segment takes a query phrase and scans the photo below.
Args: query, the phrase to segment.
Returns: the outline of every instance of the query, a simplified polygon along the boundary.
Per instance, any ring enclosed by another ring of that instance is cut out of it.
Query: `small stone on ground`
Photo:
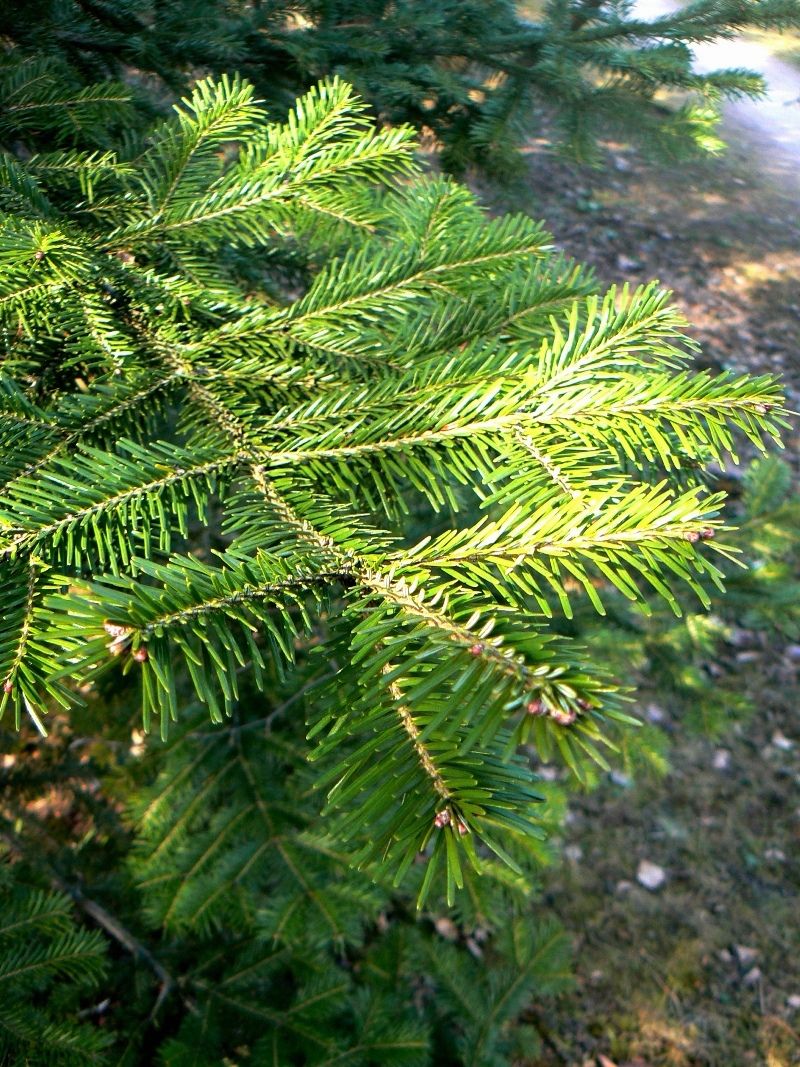
[[[743,945],[735,945],[735,951],[737,958],[741,965],[748,966],[753,963],[759,954],[757,949],[755,948]]]
[[[640,861],[637,871],[636,879],[639,884],[651,891],[655,891],[665,884],[667,878],[665,870],[658,865],[647,860]]]
[[[722,771],[727,770],[730,766],[731,756],[729,751],[725,749],[719,749],[715,751],[713,758],[712,765],[714,769]]]

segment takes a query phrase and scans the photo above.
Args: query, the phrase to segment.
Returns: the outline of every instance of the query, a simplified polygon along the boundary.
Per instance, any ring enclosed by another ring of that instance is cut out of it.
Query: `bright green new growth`
[[[558,754],[579,778],[626,723],[613,680],[546,629],[546,619],[586,594],[601,612],[604,585],[641,604],[653,589],[679,611],[678,595],[687,586],[703,600],[720,575],[711,558],[723,494],[707,492],[703,469],[733,452],[736,429],[761,449],[783,423],[776,381],[690,373],[683,320],[656,286],[598,296],[586,272],[554,254],[548,236],[526,216],[487,219],[466,190],[445,180],[415,177],[412,133],[405,128],[374,131],[348,86],[333,80],[308,93],[282,125],[269,121],[244,81],[202,81],[172,119],[121,150],[88,145],[45,156],[3,156],[0,302],[3,343],[0,527],[2,707],[41,726],[51,700],[68,706],[78,688],[115,663],[140,674],[146,727],[155,715],[165,738],[191,687],[218,723],[236,707],[242,670],[273,677],[315,646],[318,684],[305,699],[320,784],[328,790],[329,829],[360,863],[401,878],[422,851],[429,855],[420,900],[444,867],[451,899],[467,865],[481,872],[489,849],[513,865],[508,841],[538,835],[536,781],[520,745],[533,745],[544,760]],[[65,109],[56,102],[40,119],[58,129]]]

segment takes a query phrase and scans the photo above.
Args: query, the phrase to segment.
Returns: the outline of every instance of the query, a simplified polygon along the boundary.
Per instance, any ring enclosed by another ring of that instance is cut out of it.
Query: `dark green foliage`
[[[793,534],[800,521],[800,503],[792,490],[791,467],[774,457],[751,463],[744,473],[742,492],[742,513],[737,538],[748,567],[731,575],[729,581],[731,596],[719,606],[726,621],[757,630],[773,630],[789,640],[797,640],[800,635],[800,586],[797,579],[797,542]]]
[[[209,1048],[209,1034],[224,1048],[259,1037],[252,1054],[256,1062],[329,1063],[349,1049],[347,1063],[428,1063],[437,1044],[452,1062],[462,1062],[461,1038],[471,1044],[474,1023],[462,998],[473,1001],[487,970],[472,959],[465,941],[475,929],[495,964],[491,998],[497,1000],[497,1018],[485,1017],[484,1047],[466,1062],[492,1064],[491,1047],[503,1040],[501,1022],[521,1014],[533,995],[546,995],[564,987],[567,943],[563,932],[545,924],[498,930],[486,944],[490,910],[502,906],[510,922],[524,902],[524,894],[512,901],[502,887],[477,887],[478,912],[463,918],[463,932],[445,954],[434,925],[435,913],[421,924],[414,922],[402,899],[385,886],[346,872],[348,858],[319,824],[309,797],[310,775],[299,767],[287,739],[302,744],[286,722],[293,710],[278,707],[265,718],[250,718],[212,732],[201,719],[193,731],[171,743],[156,783],[138,797],[132,815],[139,829],[131,868],[150,922],[173,938],[186,971],[185,985],[200,1013],[188,1015],[163,1058],[192,1055],[195,1062],[216,1063],[218,1053]]]
[[[150,86],[144,74],[153,74],[174,93],[184,91],[190,77],[236,69],[247,75],[270,105],[286,108],[292,97],[323,76],[336,74],[355,85],[383,121],[431,129],[442,144],[444,164],[455,171],[476,162],[506,176],[520,166],[516,151],[523,137],[544,124],[556,139],[584,158],[595,159],[597,137],[639,135],[651,146],[674,157],[694,148],[713,151],[720,147],[714,129],[722,98],[758,94],[764,86],[757,74],[737,69],[701,74],[694,69],[691,48],[698,42],[730,37],[748,27],[785,29],[800,24],[798,0],[694,0],[659,18],[642,20],[625,0],[554,0],[536,5],[533,20],[522,18],[513,0],[440,0],[436,5],[417,0],[230,0],[154,2],[150,0],[37,0],[33,4],[7,5],[0,28],[11,42],[93,79],[133,74],[141,89]]]
[[[33,888],[15,880],[10,866],[6,861],[0,869],[0,885],[3,896],[3,910],[0,924],[0,1062],[35,1065],[72,1065],[104,1062],[110,1039],[95,1027],[79,1020],[80,1005],[98,986],[106,970],[105,945],[101,935],[77,926],[71,913],[71,902],[67,896]]]
[[[414,889],[424,876],[424,864],[413,865],[411,895],[397,893],[373,870],[360,875],[348,869],[349,857],[319,822],[311,773],[303,760],[302,678],[270,685],[280,702],[271,707],[245,682],[240,705],[225,726],[210,727],[204,709],[186,708],[183,725],[166,744],[143,747],[124,715],[100,728],[94,720],[113,698],[106,692],[57,725],[52,737],[38,742],[23,735],[4,755],[2,831],[17,865],[7,869],[6,896],[27,910],[53,909],[74,944],[97,955],[100,939],[85,928],[100,926],[115,957],[85,1014],[94,1025],[80,1045],[100,1062],[217,1065],[225,1058],[244,1063],[400,1065],[508,1063],[518,1047],[533,1052],[538,1042],[532,1005],[569,987],[569,940],[559,927],[540,917],[532,919],[524,879],[473,876],[457,910],[443,910],[441,881],[432,890],[432,901],[419,918],[413,906]],[[82,988],[72,967],[51,1005],[50,1015],[66,1026]],[[34,886],[55,881],[70,889],[87,927],[75,929],[66,898],[43,895]],[[18,1062],[24,1043],[13,1035],[8,1038],[9,1062]],[[18,958],[0,942],[0,970]],[[532,870],[539,857],[516,850],[517,859]]]

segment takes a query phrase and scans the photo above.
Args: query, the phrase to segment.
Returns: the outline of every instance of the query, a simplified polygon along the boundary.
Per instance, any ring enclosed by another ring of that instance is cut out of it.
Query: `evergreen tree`
[[[374,130],[347,84],[327,81],[304,96],[283,124],[268,118],[240,77],[201,81],[172,118],[141,131],[124,83],[84,84],[76,73],[11,53],[4,67],[0,313],[2,348],[0,567],[2,710],[28,735],[55,722],[48,759],[7,764],[6,845],[17,862],[20,909],[38,908],[24,879],[68,893],[112,941],[151,970],[158,989],[131,982],[124,1062],[209,1063],[247,1054],[257,1063],[510,1063],[528,1032],[530,998],[564,988],[566,941],[561,931],[521,916],[557,801],[531,770],[531,756],[560,759],[584,781],[629,732],[617,681],[547,624],[588,599],[598,610],[618,595],[647,607],[655,594],[679,611],[682,586],[705,602],[730,552],[717,537],[722,494],[711,491],[704,469],[732,452],[737,429],[759,448],[783,423],[776,382],[691,373],[683,321],[656,286],[601,295],[586,271],[556,255],[542,229],[523,216],[488,220],[466,190],[446,180],[416,177],[409,129]],[[33,810],[44,785],[80,797],[76,847],[60,851]],[[124,755],[131,723],[118,702],[134,687],[165,740],[143,760]],[[75,749],[69,733],[79,724],[107,739],[91,757]],[[128,811],[90,784],[105,760]],[[122,923],[85,892],[94,886],[127,913]],[[19,1033],[10,1053],[35,1059]],[[414,899],[430,921],[414,922]],[[65,1016],[81,994],[71,986]]]
[[[83,78],[122,77],[142,83],[142,74],[155,74],[171,91],[184,92],[191,78],[236,69],[246,75],[270,104],[285,109],[293,97],[324,76],[336,75],[353,84],[383,121],[430,129],[442,145],[444,165],[456,171],[476,162],[506,176],[519,167],[518,145],[533,130],[556,139],[584,159],[595,159],[597,137],[639,135],[645,143],[674,157],[694,148],[712,152],[721,146],[714,129],[723,98],[763,92],[763,79],[740,68],[701,74],[693,68],[692,46],[703,42],[729,38],[749,28],[781,29],[800,25],[799,0],[693,0],[658,18],[641,18],[629,0],[553,0],[536,6],[536,20],[522,18],[513,0],[442,0],[434,5],[418,0],[178,0],[163,4],[148,0],[38,0],[24,5],[7,5],[0,21],[3,36],[24,50],[79,71]]]
[[[38,742],[24,726],[17,740],[6,732],[0,770],[0,835],[16,864],[7,868],[4,890],[13,910],[35,910],[42,895],[36,884],[60,885],[62,922],[71,930],[63,894],[67,889],[90,925],[105,930],[114,961],[89,1001],[85,987],[60,974],[58,1003],[50,1000],[49,1015],[68,1034],[83,1002],[83,1017],[103,1024],[106,1056],[84,1031],[71,1047],[88,1053],[79,1062],[219,1064],[226,1055],[235,1062],[329,1062],[332,1047],[346,1062],[502,1065],[529,1060],[559,1045],[546,1026],[548,995],[569,988],[568,941],[563,931],[542,916],[517,877],[475,879],[453,909],[443,909],[434,892],[417,922],[412,903],[425,866],[414,864],[408,894],[347,870],[347,858],[319,824],[313,798],[313,772],[298,757],[305,747],[296,678],[277,685],[267,699],[248,687],[228,726],[210,729],[204,708],[187,708],[180,728],[165,746],[145,746],[130,701],[132,680],[108,676],[69,717],[56,714],[47,740]],[[787,496],[786,468],[771,458],[752,465],[743,483],[741,540],[752,568],[730,570],[728,593],[714,615],[692,614],[677,620],[653,598],[650,618],[626,609],[624,600],[607,589],[608,618],[585,631],[595,653],[659,691],[681,714],[682,729],[701,712],[713,727],[730,714],[737,693],[703,671],[730,622],[769,626],[773,597],[788,637],[797,634],[796,544],[797,500]],[[9,1062],[58,1063],[53,1046],[38,1050],[15,1031],[4,1036]],[[650,725],[643,743],[621,746],[626,759],[657,758],[664,742]],[[558,787],[543,781],[554,829],[559,821]],[[547,860],[544,852],[516,855],[523,864]],[[30,1003],[30,991],[15,986],[15,1002]],[[19,982],[12,956],[4,972]],[[260,824],[267,817],[273,831],[266,836]],[[0,961],[12,954],[0,945]]]
[[[269,123],[244,81],[201,82],[175,115],[126,151],[74,150],[4,160],[6,212],[2,231],[4,352],[2,542],[2,706],[41,725],[50,701],[67,706],[80,686],[119,662],[140,676],[145,728],[155,715],[163,738],[178,717],[184,675],[216,723],[233,713],[244,667],[264,681],[310,654],[320,679],[306,705],[332,832],[350,843],[354,861],[403,876],[421,852],[431,852],[421,900],[442,865],[451,900],[467,865],[483,868],[483,848],[508,861],[504,835],[537,836],[537,790],[518,746],[533,743],[546,760],[557,751],[579,779],[625,722],[615,683],[539,621],[570,608],[578,589],[602,612],[601,579],[635,602],[649,586],[679,611],[676,589],[686,585],[703,600],[720,575],[707,549],[726,555],[714,537],[723,494],[706,491],[701,469],[732,451],[734,426],[759,446],[781,423],[778,389],[773,380],[689,373],[680,317],[655,287],[597,297],[581,270],[550,253],[547,235],[523,215],[487,221],[464,189],[439,179],[396,182],[413,170],[411,134],[404,128],[374,132],[347,85],[327,82],[300,100],[288,123]],[[420,540],[406,516],[416,501],[440,515]],[[379,196],[373,183],[395,181]]]

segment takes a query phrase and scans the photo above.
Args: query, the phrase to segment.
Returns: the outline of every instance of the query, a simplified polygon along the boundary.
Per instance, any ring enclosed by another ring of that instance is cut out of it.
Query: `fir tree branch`
[[[562,491],[566,495],[574,499],[580,498],[580,492],[575,489],[559,467],[543,452],[537,447],[532,437],[518,429],[514,434],[515,439],[534,459],[542,468],[548,476]]]
[[[121,416],[125,415],[141,406],[160,392],[167,389],[179,379],[181,375],[177,372],[168,376],[146,384],[141,389],[123,396],[118,402],[88,419],[82,418],[78,428],[71,429],[69,424],[48,423],[48,428],[61,435],[61,440],[51,449],[18,471],[12,480],[7,481],[4,487],[6,493],[17,478],[28,478],[40,471],[65,451],[75,447]],[[0,419],[6,419],[6,414],[2,413]]]
[[[389,692],[396,706],[398,716],[406,733],[409,738],[423,770],[430,779],[434,789],[446,804],[452,799],[452,795],[436,766],[435,761],[420,737],[420,731],[415,722],[411,710],[404,702],[402,690],[396,681],[391,681],[388,686]],[[388,676],[395,674],[397,666],[387,663],[383,669],[383,673]]]
[[[86,895],[80,887],[65,880],[38,854],[35,861],[46,868],[50,883],[54,889],[68,897],[102,929],[129,952],[135,959],[143,961],[154,973],[161,984],[157,999],[150,1017],[155,1017],[164,1001],[173,990],[178,990],[184,1004],[190,1012],[197,1010],[192,1001],[180,992],[179,983],[149,949],[126,928],[122,922],[99,903]],[[20,856],[28,856],[29,846],[20,833],[2,832],[0,838],[12,852]]]
[[[29,557],[27,561],[28,578],[21,625],[14,655],[4,681],[4,685],[13,687],[19,667],[24,658],[33,619],[34,606],[37,589],[37,565],[33,557]]]
[[[243,460],[240,454],[232,453],[184,468],[180,466],[169,473],[115,493],[110,493],[90,504],[70,510],[71,500],[52,500],[61,515],[41,524],[26,516],[18,506],[15,512],[6,511],[6,544],[0,547],[0,558],[14,558],[24,549],[34,547],[95,517],[112,516],[126,505],[143,504],[160,492],[187,485],[234,469]],[[49,480],[54,483],[65,481],[54,472]],[[86,486],[86,492],[97,493]],[[27,517],[25,526],[19,521]]]
[[[320,893],[315,889],[291,856],[286,846],[276,831],[268,806],[261,794],[257,781],[237,733],[236,738],[239,762],[252,793],[256,807],[267,832],[268,839],[274,842],[276,848],[283,862],[301,887],[305,896],[312,900],[329,925],[332,937],[337,939],[342,937],[342,932],[334,914],[327,906]]]

